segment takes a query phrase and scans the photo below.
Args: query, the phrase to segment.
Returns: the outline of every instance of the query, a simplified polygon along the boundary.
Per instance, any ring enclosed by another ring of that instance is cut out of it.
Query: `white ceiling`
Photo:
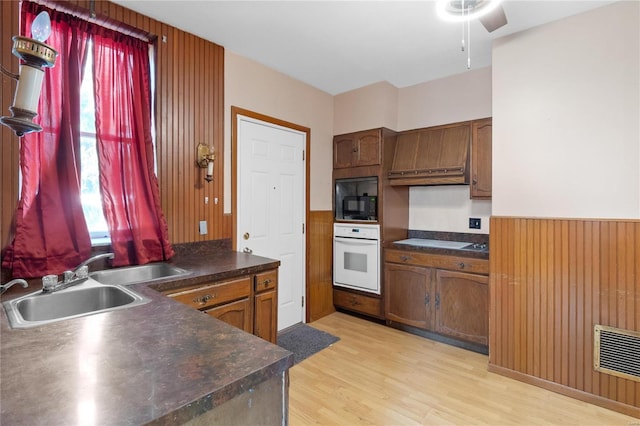
[[[111,0],[123,6],[196,35],[220,45],[233,52],[256,61],[333,95],[385,80],[400,88],[466,71],[466,53],[461,52],[462,24],[440,21],[435,14],[435,1],[216,1],[209,0],[189,1],[166,0]],[[608,4],[614,1],[572,0],[539,0],[535,1],[505,0],[503,5],[509,24],[489,34],[478,21],[471,22],[471,69],[491,65],[491,43],[494,39]]]

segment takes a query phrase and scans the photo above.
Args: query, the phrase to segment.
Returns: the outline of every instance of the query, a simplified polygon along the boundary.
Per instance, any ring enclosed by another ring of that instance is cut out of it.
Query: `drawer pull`
[[[425,297],[425,305],[429,305],[430,301],[430,294],[427,294]]]
[[[266,288],[266,287],[270,286],[269,285],[272,281],[271,279],[267,279],[262,282],[262,286]]]
[[[197,303],[201,305],[205,305],[208,301],[215,298],[216,297],[215,294],[211,295],[212,294],[207,294],[200,297],[194,298],[192,302]]]
[[[410,256],[402,255],[400,257],[401,261],[406,262],[410,260],[411,258]]]
[[[465,268],[465,264],[462,262],[461,262],[457,265],[461,268],[459,269],[463,269]]]
[[[362,304],[355,298],[354,297],[351,301],[351,306],[356,306]]]

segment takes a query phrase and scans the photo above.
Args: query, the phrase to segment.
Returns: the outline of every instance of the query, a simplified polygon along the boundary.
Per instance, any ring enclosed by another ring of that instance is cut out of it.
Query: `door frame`
[[[238,132],[237,124],[238,120],[238,116],[243,116],[290,129],[305,133],[306,144],[305,149],[305,213],[304,211],[305,225],[304,235],[305,241],[304,273],[305,281],[305,287],[303,291],[305,299],[305,310],[304,314],[306,323],[309,318],[309,269],[307,266],[307,259],[309,259],[310,242],[308,228],[309,223],[310,201],[310,174],[311,152],[310,148],[311,138],[311,132],[310,128],[235,106],[231,106],[231,187],[232,209],[232,249],[237,251],[237,225],[238,217],[237,213],[238,191],[237,183],[238,157],[238,142],[237,138]]]

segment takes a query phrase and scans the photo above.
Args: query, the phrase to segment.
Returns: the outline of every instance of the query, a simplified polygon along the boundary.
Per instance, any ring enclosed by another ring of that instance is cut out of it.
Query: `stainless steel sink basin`
[[[52,293],[45,293],[39,291],[13,300],[2,302],[12,328],[30,328],[68,319],[128,308],[147,303],[148,299],[124,287],[100,284],[90,279],[79,285]]]
[[[128,285],[143,282],[149,282],[171,277],[178,277],[190,274],[190,272],[172,265],[165,263],[151,263],[143,265],[103,270],[91,273],[90,277],[103,284],[120,285]]]

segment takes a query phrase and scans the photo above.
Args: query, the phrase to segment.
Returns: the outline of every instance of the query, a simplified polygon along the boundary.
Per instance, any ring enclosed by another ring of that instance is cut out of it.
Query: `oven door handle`
[[[375,245],[379,242],[376,240],[366,239],[362,239],[344,238],[336,237],[335,236],[334,241],[343,244],[353,246],[366,246]]]

